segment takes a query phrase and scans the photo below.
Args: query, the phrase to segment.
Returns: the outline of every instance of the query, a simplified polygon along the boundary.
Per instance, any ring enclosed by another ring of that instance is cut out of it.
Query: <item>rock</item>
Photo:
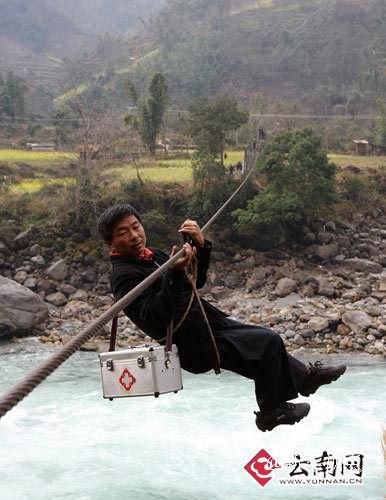
[[[348,337],[346,337],[342,339],[339,343],[339,348],[344,350],[345,349],[349,346],[350,338]]]
[[[82,351],[92,351],[96,352],[98,351],[99,347],[98,343],[94,340],[89,340],[82,345],[79,350]]]
[[[87,269],[83,272],[81,274],[82,280],[86,283],[94,283],[96,280],[96,273],[94,269],[88,268],[90,269]]]
[[[76,300],[70,300],[64,307],[61,313],[62,318],[67,319],[71,319],[75,318],[80,317],[91,312],[93,308],[87,303],[82,301]]]
[[[226,254],[223,252],[216,251],[212,251],[211,256],[212,263],[213,262],[221,262],[226,260]]]
[[[9,250],[7,246],[1,241],[0,242],[0,253],[4,255],[7,255],[9,252]]]
[[[382,343],[383,342],[378,340],[374,342],[374,348],[376,348],[379,352],[380,353],[384,353],[385,351],[385,345]]]
[[[371,305],[370,305],[366,307],[366,313],[373,317],[377,317],[381,315],[381,310],[379,306]]]
[[[337,328],[337,334],[344,336],[349,335],[351,331],[351,330],[347,325],[343,324],[339,324]]]
[[[376,259],[378,263],[384,267],[386,267],[386,254],[380,254],[382,255],[378,255]],[[1,247],[0,250],[1,252]]]
[[[283,307],[294,304],[302,300],[302,296],[296,293],[290,293],[290,294],[284,297],[277,299],[276,300],[276,306],[279,307]]]
[[[293,340],[293,341],[296,345],[300,345],[300,346],[305,344],[305,340],[304,339],[300,334],[296,334]]]
[[[74,274],[70,277],[69,282],[70,284],[76,288],[80,288],[82,286],[83,282],[82,278],[78,274]]]
[[[334,239],[334,235],[328,232],[324,231],[320,231],[317,235],[317,240],[318,242],[323,244],[327,244],[331,243]]]
[[[216,300],[220,300],[227,297],[229,292],[228,292],[227,288],[219,286],[216,286],[212,288],[210,292],[214,299]]]
[[[33,230],[34,229],[30,228],[20,233],[15,237],[13,241],[15,245],[18,249],[23,249],[27,247],[30,242]]]
[[[30,255],[34,256],[41,255],[41,250],[42,252],[41,246],[37,244],[34,244],[29,250]]]
[[[383,267],[379,264],[370,260],[363,259],[357,258],[353,258],[349,259],[345,259],[343,264],[347,267],[356,271],[362,272],[373,273],[377,274],[382,273]]]
[[[333,243],[329,244],[316,246],[315,251],[315,255],[319,257],[320,259],[325,260],[329,260],[333,258],[338,255],[339,251],[339,248],[337,244]]]
[[[43,300],[36,294],[27,288],[11,280],[0,276],[0,336],[15,336],[31,334],[35,328],[41,324],[48,317],[48,309]]]
[[[110,283],[110,273],[106,272],[108,273],[104,273],[99,277],[98,282],[98,284],[104,284],[109,285]],[[216,277],[214,273],[208,273],[207,281],[212,281],[212,279],[214,283],[215,277]],[[211,276],[208,275],[210,274]]]
[[[231,272],[225,276],[223,282],[226,287],[233,288],[237,288],[239,285],[240,287],[240,280],[239,275],[235,272]]]
[[[327,279],[323,278],[319,277],[321,278],[317,278],[318,288],[318,294],[321,295],[328,297],[334,297],[335,293],[335,289],[333,284],[328,281]]]
[[[62,306],[66,304],[67,303],[67,299],[65,295],[64,294],[60,292],[56,292],[45,297],[45,300],[50,303],[56,306]]]
[[[55,292],[57,289],[56,285],[53,281],[46,279],[40,279],[38,282],[38,291],[41,291],[47,294]]]
[[[371,326],[372,318],[366,313],[362,311],[347,311],[342,315],[342,319],[343,323],[347,325],[353,332],[357,334],[367,330]]]
[[[76,292],[71,295],[70,299],[72,300],[79,301],[83,301],[87,302],[88,298],[88,294],[86,291],[82,290],[77,290]]]
[[[252,257],[248,257],[241,261],[234,264],[234,268],[237,269],[253,269],[255,266],[255,261],[254,257],[250,256]]]
[[[382,277],[379,283],[378,288],[379,292],[386,292],[386,276],[382,276]]]
[[[306,297],[310,297],[314,296],[318,289],[318,285],[312,282],[309,282],[302,288],[301,293]]]
[[[71,285],[67,284],[62,284],[58,286],[58,291],[63,293],[67,297],[76,293],[76,288]]]
[[[84,263],[87,265],[94,265],[97,260],[96,256],[90,253],[84,257]]]
[[[246,287],[248,291],[252,291],[252,290],[260,288],[266,282],[266,278],[272,269],[263,267],[259,267],[253,270],[252,275],[248,279],[246,283]]]
[[[32,262],[36,267],[41,268],[45,267],[46,263],[46,262],[43,256],[41,255],[36,255],[32,257],[31,256],[30,262]]]
[[[313,233],[310,232],[306,234],[305,235],[303,240],[304,244],[309,245],[313,245],[316,241],[316,235]]]
[[[28,277],[24,282],[23,285],[28,288],[32,290],[36,290],[37,288],[37,281],[36,279],[32,277]]]
[[[325,229],[328,231],[336,233],[336,226],[335,222],[331,221],[327,221],[325,225]]]
[[[284,336],[288,339],[290,338],[294,338],[296,336],[296,332],[292,330],[286,330]]]
[[[304,330],[300,330],[298,333],[304,338],[310,338],[314,337],[316,332],[314,330],[310,329],[306,329]]]
[[[67,277],[68,273],[68,267],[64,260],[62,259],[61,259],[50,266],[47,270],[47,275],[53,279],[57,281],[62,281]]]
[[[327,318],[317,316],[313,318],[308,322],[308,327],[316,332],[320,332],[327,329],[329,326],[329,322]]]
[[[375,335],[373,336],[377,339],[381,339],[383,336],[383,334],[379,331],[373,328],[369,328],[368,331],[370,334]]]
[[[354,302],[360,299],[357,291],[355,290],[349,290],[349,291],[342,293],[341,298],[346,301],[349,301]]]
[[[14,280],[21,284],[25,283],[24,282],[27,278],[28,277],[27,272],[22,270],[22,271],[17,272],[14,277]]]
[[[291,293],[292,292],[296,291],[297,285],[296,281],[293,280],[289,278],[281,278],[278,282],[275,289],[275,294],[279,297],[284,297]]]

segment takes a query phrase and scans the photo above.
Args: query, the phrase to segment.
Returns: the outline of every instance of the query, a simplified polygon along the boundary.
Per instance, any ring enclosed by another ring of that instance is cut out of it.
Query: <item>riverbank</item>
[[[269,326],[280,334],[289,350],[316,349],[323,353],[349,352],[358,351],[381,357],[386,357],[386,217],[379,212],[368,216],[358,216],[353,223],[318,220],[303,228],[303,237],[290,247],[263,252],[248,249],[231,256],[226,254],[223,247],[214,246],[212,264],[202,296],[236,319],[246,323]],[[4,243],[0,244],[0,268],[2,276],[15,281],[41,297],[48,308],[48,320],[33,331],[42,343],[64,344],[104,311],[113,303],[109,288],[109,262],[107,257],[102,258],[86,244],[70,255],[66,252],[67,246],[61,237],[49,247],[43,245],[47,238],[31,228],[14,238],[15,251],[11,252]],[[122,314],[119,318],[118,348],[151,341]],[[106,326],[101,333],[84,345],[82,349],[100,351],[106,349],[110,330]],[[9,341],[20,335],[16,332]]]

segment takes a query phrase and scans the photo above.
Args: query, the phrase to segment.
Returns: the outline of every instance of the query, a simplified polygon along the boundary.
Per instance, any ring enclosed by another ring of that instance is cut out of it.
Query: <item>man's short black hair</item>
[[[106,243],[111,242],[115,225],[119,222],[125,217],[129,215],[133,215],[141,222],[140,216],[136,209],[132,206],[128,204],[121,204],[112,206],[105,210],[100,217],[98,223],[98,231]]]

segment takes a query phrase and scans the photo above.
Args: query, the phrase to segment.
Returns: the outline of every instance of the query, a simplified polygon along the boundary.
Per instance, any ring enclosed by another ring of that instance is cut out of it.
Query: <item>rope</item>
[[[35,369],[30,372],[19,382],[14,386],[0,398],[0,419],[30,393],[54,371],[66,360],[73,354],[87,341],[95,335],[110,321],[121,311],[131,303],[145,290],[154,282],[173,264],[184,255],[184,249],[181,249],[167,261],[112,306],[75,337]],[[201,230],[206,230],[223,211],[240,190],[247,181],[255,168],[251,168],[250,172],[232,195],[214,215]]]
[[[201,311],[202,315],[207,327],[211,340],[216,357],[216,361],[214,369],[215,373],[218,374],[220,373],[221,359],[217,344],[212,330],[201,300],[201,298],[197,290],[196,284],[197,276],[197,267],[198,263],[196,258],[194,258],[191,265],[192,271],[190,275],[187,275],[187,278],[192,287],[192,297],[195,296]]]

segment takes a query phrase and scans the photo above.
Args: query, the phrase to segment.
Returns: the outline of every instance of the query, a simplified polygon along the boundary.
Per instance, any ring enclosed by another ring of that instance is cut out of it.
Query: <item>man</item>
[[[167,327],[172,323],[177,326],[183,318],[173,336],[173,341],[178,347],[181,365],[186,370],[193,373],[204,373],[215,367],[216,361],[216,350],[219,355],[221,368],[229,370],[254,380],[256,397],[260,411],[256,412],[256,426],[263,431],[270,430],[279,425],[296,423],[308,414],[310,407],[307,403],[287,403],[299,395],[308,396],[316,391],[321,385],[330,383],[340,377],[347,368],[343,365],[335,367],[324,367],[319,363],[307,366],[287,353],[280,336],[269,329],[253,325],[245,325],[232,319],[203,299],[202,303],[215,340],[215,345],[196,298],[194,298],[188,313],[183,320],[191,298],[191,285],[187,278],[186,270],[193,259],[197,259],[197,289],[204,285],[210,258],[211,243],[205,240],[197,223],[188,219],[180,227],[179,232],[190,237],[192,244],[184,243],[184,254],[157,280],[125,309],[126,315],[150,337],[163,343]],[[114,296],[118,300],[151,274],[170,257],[159,249],[146,247],[146,235],[138,213],[131,205],[116,205],[106,210],[99,219],[98,231],[109,246],[112,265],[111,285]],[[173,255],[178,248],[173,247]]]

